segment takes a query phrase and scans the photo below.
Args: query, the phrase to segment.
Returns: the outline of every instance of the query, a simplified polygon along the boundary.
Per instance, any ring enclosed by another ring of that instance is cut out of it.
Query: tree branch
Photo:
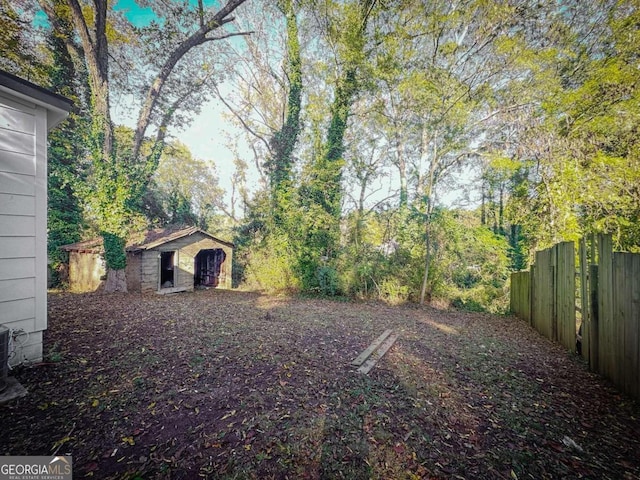
[[[265,138],[250,127],[247,123],[224,98],[215,84],[214,88],[217,95],[220,100],[227,108],[240,122],[245,129],[252,135],[266,145],[267,150],[271,155],[271,148],[269,142]]]
[[[69,33],[65,27],[63,27],[60,17],[57,14],[50,3],[45,0],[39,0],[39,4],[45,13],[54,30],[60,32],[65,45],[70,54],[75,55],[80,59],[84,58],[84,54],[80,46],[76,42],[72,40],[73,35]]]
[[[138,119],[134,140],[133,157],[136,158],[139,154],[142,143],[151,119],[152,113],[158,102],[165,84],[177,63],[181,60],[183,56],[193,48],[209,41],[215,40],[219,38],[207,38],[207,34],[225,24],[235,19],[227,16],[247,0],[229,0],[226,5],[219,10],[214,16],[173,50],[158,73],[149,89]],[[233,35],[220,36],[220,39],[226,38]],[[69,0],[76,2],[78,0]]]

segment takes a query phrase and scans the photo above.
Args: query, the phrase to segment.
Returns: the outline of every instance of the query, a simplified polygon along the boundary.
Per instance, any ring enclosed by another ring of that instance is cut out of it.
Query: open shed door
[[[225,252],[221,249],[208,249],[206,250],[201,250],[195,258],[195,276],[194,280],[195,286],[217,287],[219,283],[219,279],[222,266],[226,258]]]

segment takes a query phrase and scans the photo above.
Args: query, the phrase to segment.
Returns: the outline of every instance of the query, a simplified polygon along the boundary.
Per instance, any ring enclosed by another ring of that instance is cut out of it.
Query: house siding
[[[46,149],[46,109],[24,101],[15,101],[3,93],[0,97],[0,322],[11,329],[23,329],[29,333],[29,338],[19,356],[12,358],[12,364],[24,360],[39,361],[42,357],[42,330],[46,329]]]

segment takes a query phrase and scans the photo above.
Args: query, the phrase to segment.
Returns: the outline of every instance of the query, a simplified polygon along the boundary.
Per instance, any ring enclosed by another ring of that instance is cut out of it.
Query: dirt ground
[[[166,296],[75,294],[58,293],[49,295],[49,329],[45,335],[46,362],[14,371],[30,395],[0,408],[0,452],[15,455],[73,454],[75,478],[382,479],[640,479],[640,406],[588,371],[580,358],[549,342],[516,318],[443,311],[430,308],[312,299],[276,298],[250,293],[212,290]],[[388,327],[400,335],[398,341],[368,375],[359,374],[349,363]]]

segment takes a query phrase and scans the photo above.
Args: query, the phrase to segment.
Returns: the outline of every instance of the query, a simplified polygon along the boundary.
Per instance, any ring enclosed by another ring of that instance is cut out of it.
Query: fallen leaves
[[[586,371],[583,365],[514,319],[407,307],[268,297],[239,292],[207,291],[166,297],[133,295],[51,295],[45,346],[57,344],[65,360],[54,365],[21,370],[18,378],[30,390],[29,398],[0,410],[0,422],[8,434],[0,436],[0,450],[14,454],[35,454],[53,449],[72,452],[79,475],[100,478],[190,478],[198,475],[252,478],[512,478],[640,478],[640,409]],[[348,363],[387,327],[403,335],[368,376],[355,375]],[[69,433],[69,420],[77,421],[77,428]]]

